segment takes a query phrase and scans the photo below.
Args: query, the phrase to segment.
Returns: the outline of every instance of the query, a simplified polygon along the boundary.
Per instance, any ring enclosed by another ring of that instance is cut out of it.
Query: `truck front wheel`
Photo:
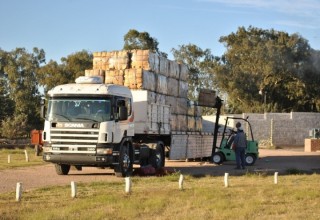
[[[68,175],[68,174],[70,170],[70,165],[64,164],[55,164],[55,169],[57,174],[60,175]]]
[[[131,175],[132,174],[133,166],[133,149],[131,144],[129,143],[131,142],[126,142],[122,144],[121,144],[120,148],[119,157],[119,164],[114,168],[115,174],[116,176],[121,177],[126,177]]]

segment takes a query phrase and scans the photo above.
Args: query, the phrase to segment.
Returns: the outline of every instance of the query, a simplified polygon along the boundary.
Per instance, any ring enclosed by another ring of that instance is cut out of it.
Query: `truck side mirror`
[[[128,118],[128,112],[127,107],[123,106],[120,106],[119,109],[119,120],[127,120]]]
[[[43,118],[45,118],[46,110],[45,104],[45,100],[43,99],[41,99],[40,104],[41,105],[40,116]]]

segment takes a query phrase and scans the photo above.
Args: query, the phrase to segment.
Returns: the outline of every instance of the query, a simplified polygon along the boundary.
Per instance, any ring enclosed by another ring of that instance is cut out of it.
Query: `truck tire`
[[[60,175],[68,175],[68,174],[70,170],[70,165],[64,164],[55,164],[55,169],[57,174]]]
[[[119,177],[126,177],[131,176],[133,168],[133,148],[129,141],[122,143],[120,147],[119,158],[119,164],[115,166],[114,171],[116,176]]]
[[[159,141],[152,147],[151,151],[150,160],[150,164],[156,169],[160,169],[164,167],[165,165],[165,158],[164,147],[164,143],[161,141]]]

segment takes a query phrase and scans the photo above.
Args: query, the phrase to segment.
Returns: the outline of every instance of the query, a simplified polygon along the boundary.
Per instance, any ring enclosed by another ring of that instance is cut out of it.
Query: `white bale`
[[[187,98],[188,96],[188,83],[184,81],[180,80],[179,81],[179,97],[183,98]]]
[[[167,58],[163,57],[159,57],[160,62],[159,69],[159,73],[163,75],[168,77],[169,75],[169,62]]]
[[[127,69],[126,68],[124,78],[125,76],[124,85],[127,87],[131,89],[142,89],[146,90],[155,91],[158,89],[166,89],[166,87],[164,88],[158,88],[158,86],[155,87],[155,82],[158,81],[156,78],[155,74],[149,71],[148,71],[141,69]]]
[[[142,68],[142,69],[156,73],[159,73],[159,56],[149,50],[132,50],[131,53],[131,68]]]
[[[169,95],[177,97],[179,96],[179,81],[177,79],[171,78],[167,78],[167,89],[168,87],[167,91],[168,90],[167,94],[171,94]]]
[[[176,105],[177,105],[176,109],[176,113],[179,114],[183,115],[187,115],[188,111],[188,99],[184,98],[176,98]]]
[[[180,64],[179,67],[180,65],[180,74],[179,79],[183,81],[188,81],[189,75],[189,71],[188,66],[184,64]]]
[[[168,63],[169,61],[169,69],[168,67],[169,71],[169,77],[174,78],[178,80],[180,75],[180,67],[178,63],[174,61],[169,60]]]
[[[168,91],[167,80],[166,76],[160,74],[156,74],[156,89],[155,91],[161,94],[168,94]]]

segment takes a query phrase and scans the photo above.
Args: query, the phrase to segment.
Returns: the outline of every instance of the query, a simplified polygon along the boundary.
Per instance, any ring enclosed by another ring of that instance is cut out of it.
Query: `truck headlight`
[[[106,154],[112,154],[113,151],[112,148],[98,148],[97,150],[97,154],[105,155]]]

